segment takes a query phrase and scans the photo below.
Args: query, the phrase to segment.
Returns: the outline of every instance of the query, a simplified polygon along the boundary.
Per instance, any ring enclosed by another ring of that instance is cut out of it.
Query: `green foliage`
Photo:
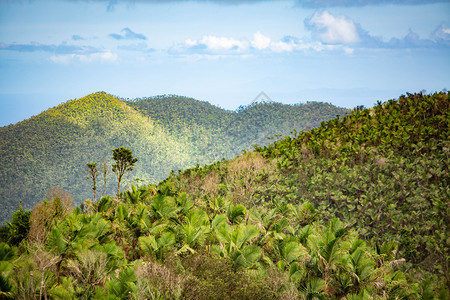
[[[20,258],[24,263],[19,264],[16,272],[6,277],[8,292],[13,297],[32,289],[35,294],[43,295],[47,294],[57,299],[130,299],[138,296],[156,299],[165,297],[195,299],[271,299],[275,298],[294,299],[301,297],[343,298],[368,289],[371,296],[380,296],[386,293],[398,295],[404,293],[417,294],[418,292],[395,266],[395,257],[391,256],[391,244],[384,244],[372,249],[338,219],[331,219],[326,226],[310,218],[300,218],[310,224],[299,223],[295,218],[299,211],[315,212],[309,203],[297,207],[283,202],[272,201],[249,210],[242,205],[227,204],[229,208],[208,213],[190,200],[191,195],[173,190],[169,192],[166,182],[153,194],[154,187],[140,188],[147,197],[133,197],[132,201],[118,202],[106,197],[100,200],[98,208],[82,214],[75,210],[54,223],[45,239],[45,248],[40,248],[38,244],[29,244],[27,251]],[[45,279],[36,282],[26,274],[35,274]],[[140,194],[135,187],[128,191],[132,195]],[[14,255],[0,255],[12,260]],[[26,289],[22,288],[29,282],[34,283]],[[22,267],[26,261],[29,269]],[[160,280],[170,280],[164,284]]]
[[[449,282],[448,269],[449,250],[447,239],[449,232],[447,217],[449,213],[448,200],[449,130],[449,93],[436,93],[432,95],[412,94],[378,105],[371,109],[357,109],[350,115],[324,123],[319,128],[304,132],[295,137],[278,141],[267,147],[260,147],[256,150],[269,160],[275,159],[283,179],[274,183],[275,188],[265,194],[277,198],[281,190],[286,198],[307,200],[316,206],[325,220],[336,216],[353,225],[366,240],[373,239],[378,253],[378,265],[382,264],[385,256],[391,259],[397,255],[403,257],[415,268],[440,275],[442,280]],[[390,240],[398,242],[398,254],[396,244]]]
[[[13,287],[9,280],[10,274],[13,266],[12,262],[16,257],[16,253],[15,249],[4,243],[0,243],[0,299],[13,299]]]
[[[136,286],[137,279],[134,273],[133,267],[127,267],[120,272],[118,277],[113,277],[107,284],[108,293],[109,295],[107,299],[133,299],[132,295],[134,295],[137,291],[137,284]]]
[[[138,160],[137,158],[133,158],[132,151],[123,147],[121,147],[113,150],[113,159],[116,163],[112,165],[112,171],[116,174],[118,182],[117,197],[119,196],[120,186],[121,181],[123,176],[126,172],[131,171],[134,169],[134,165]]]
[[[182,299],[275,299],[295,299],[295,291],[290,294],[286,291],[289,287],[289,282],[278,273],[268,269],[267,274],[259,277],[255,277],[243,271],[239,271],[235,272],[232,265],[228,260],[215,256],[202,253],[190,256],[183,260],[183,265],[186,271],[192,275],[185,280],[184,286],[181,296]]]
[[[0,229],[1,231],[1,241],[2,241],[14,246],[18,246],[27,236],[30,230],[30,223],[31,211],[24,211],[21,204],[19,208],[11,217],[11,222],[9,222],[4,226]]]
[[[246,214],[246,208],[242,205],[238,204],[240,205],[232,206],[231,203],[227,212],[227,216],[229,220],[232,224],[234,223],[238,223]]]
[[[448,93],[427,96],[413,95],[380,105],[370,110],[357,109],[350,116],[328,122],[317,129],[280,140],[269,146],[229,161],[224,161],[203,167],[196,167],[170,176],[158,185],[134,186],[119,195],[121,199],[103,197],[90,209],[69,211],[61,198],[41,204],[34,213],[53,206],[59,209],[43,218],[48,229],[47,233],[28,239],[19,252],[5,244],[0,244],[1,297],[17,298],[94,299],[400,299],[448,299],[447,199],[448,177],[446,166],[448,159],[448,133],[442,130],[447,124],[441,113],[448,114]],[[392,140],[369,139],[373,128],[389,128]],[[416,120],[414,128],[405,129],[416,146],[412,146],[401,132],[412,120]],[[435,119],[425,131],[422,127],[430,118]],[[32,221],[41,219],[34,215]]]
[[[86,177],[86,162],[105,161],[110,167],[113,163],[110,157],[110,151],[122,146],[133,150],[133,155],[139,158],[132,178],[122,178],[129,185],[137,177],[148,183],[157,183],[173,171],[240,155],[242,149],[250,149],[255,144],[266,145],[270,142],[266,137],[277,135],[290,135],[292,130],[318,126],[320,122],[332,118],[337,114],[343,115],[347,110],[322,103],[312,103],[301,105],[284,105],[277,103],[255,104],[237,112],[225,110],[212,105],[189,98],[174,96],[161,96],[127,102],[102,92],[98,92],[79,99],[70,100],[31,118],[15,124],[0,128],[0,197],[3,209],[0,213],[0,222],[8,221],[22,200],[24,209],[30,210],[38,203],[45,199],[46,193],[52,186],[57,186],[71,194],[78,205],[93,195],[91,188],[96,187],[96,192],[100,189],[97,182],[89,186],[89,182],[81,179]],[[109,173],[103,178],[105,186],[101,196],[114,193],[118,187],[114,185],[113,174]],[[103,174],[103,164],[99,170]]]

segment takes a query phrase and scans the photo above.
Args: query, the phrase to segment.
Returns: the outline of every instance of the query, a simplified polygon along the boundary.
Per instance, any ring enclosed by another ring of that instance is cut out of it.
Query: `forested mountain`
[[[170,132],[178,140],[189,144],[194,149],[199,161],[204,162],[205,158],[210,158],[209,162],[237,156],[245,149],[251,149],[253,145],[268,145],[268,137],[283,136],[291,135],[293,130],[304,130],[319,126],[322,121],[330,119],[342,114],[346,114],[349,110],[338,108],[330,104],[314,102],[305,104],[289,105],[273,102],[252,103],[248,106],[242,106],[236,111],[227,111],[207,103],[190,98],[178,96],[159,96],[151,98],[137,99],[127,103],[142,113]],[[209,156],[205,157],[206,151]]]
[[[322,123],[320,127],[281,139],[234,158],[173,173],[158,184],[134,186],[117,197],[105,196],[96,202],[86,201],[79,207],[73,207],[68,196],[62,191],[54,190],[49,200],[37,205],[31,213],[18,209],[10,223],[1,229],[0,258],[0,291],[3,298],[100,299],[449,299],[449,291],[449,159],[450,93],[437,93],[432,95],[410,94],[378,105],[370,109],[354,109],[351,114]]]
[[[339,114],[345,114],[347,110],[323,103],[310,103],[302,105],[284,105],[276,103],[253,104],[236,112],[222,109],[205,102],[178,96],[164,96],[128,101],[100,92],[69,101],[31,118],[15,124],[0,128],[0,201],[2,208],[0,215],[0,221],[8,219],[22,201],[25,208],[30,209],[45,198],[47,192],[53,186],[59,187],[71,194],[78,203],[90,197],[89,184],[86,178],[86,163],[106,161],[109,171],[107,178],[107,193],[112,193],[114,185],[110,168],[111,162],[111,150],[121,146],[131,149],[139,159],[132,180],[136,178],[155,183],[164,178],[173,170],[183,169],[199,164],[203,164],[238,155],[242,149],[250,149],[253,144],[268,145],[267,137],[277,134],[288,135],[292,129],[300,130],[319,125],[321,121],[330,119]]]

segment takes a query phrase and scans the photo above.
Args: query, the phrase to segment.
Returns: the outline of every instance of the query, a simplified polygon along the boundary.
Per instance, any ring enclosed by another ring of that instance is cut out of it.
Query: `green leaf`
[[[242,234],[238,234],[238,237],[236,241],[236,245],[239,249],[240,248],[247,243],[249,243],[251,240],[259,235],[259,231],[256,226],[252,225],[247,225],[249,226],[245,226],[242,231]]]
[[[258,247],[254,245],[246,247],[240,251],[237,251],[235,255],[235,260],[234,258],[235,263],[234,265],[235,269],[241,268],[247,268],[251,266],[255,263],[260,259],[262,253],[259,247]]]
[[[293,241],[288,243],[284,246],[284,259],[289,263],[293,262],[293,261],[298,259],[299,257],[307,254],[307,252],[305,248],[300,244],[297,242]]]
[[[52,252],[58,255],[63,253],[67,250],[68,244],[67,242],[63,237],[61,233],[58,229],[54,228],[50,233],[49,238],[48,236],[47,248]]]
[[[239,204],[239,205],[234,206],[232,209],[227,212],[227,216],[231,223],[234,224],[238,222],[241,218],[245,217],[246,212],[246,208],[242,205]]]
[[[171,232],[164,232],[158,240],[157,242],[158,246],[158,248],[164,247],[168,247],[174,244],[175,242],[175,234]]]
[[[152,236],[142,236],[138,238],[139,245],[140,247],[144,254],[145,253],[149,254],[153,251],[155,251],[158,249],[158,245],[154,237]]]
[[[211,226],[212,230],[216,230],[221,227],[228,225],[227,222],[227,218],[225,215],[221,214],[222,215],[216,215],[213,220],[212,219]]]
[[[15,250],[8,245],[4,243],[0,243],[0,262],[3,261],[8,262],[14,259],[15,257]]]

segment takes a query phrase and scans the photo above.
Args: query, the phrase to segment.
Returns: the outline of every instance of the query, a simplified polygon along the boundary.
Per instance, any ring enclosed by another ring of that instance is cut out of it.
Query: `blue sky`
[[[389,100],[407,92],[432,92],[450,88],[450,0],[309,0],[273,1],[205,0],[201,1],[141,0],[127,1],[107,0],[36,0],[10,1],[0,0],[0,126],[20,121],[67,100],[82,97],[92,92],[103,91],[126,98],[144,97],[165,94],[175,94],[193,97],[230,110],[248,104],[263,90],[272,100],[287,103],[302,103],[308,101],[324,101],[343,107],[353,108],[358,105],[373,106],[377,100]]]

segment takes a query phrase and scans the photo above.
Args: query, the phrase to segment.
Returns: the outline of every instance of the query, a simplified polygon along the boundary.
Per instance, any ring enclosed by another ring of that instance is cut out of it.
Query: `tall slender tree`
[[[104,186],[103,191],[101,196],[102,198],[105,194],[107,186],[107,180],[108,168],[107,164],[106,159],[103,159],[101,166],[104,182]]]
[[[132,151],[123,147],[121,147],[113,150],[113,158],[115,162],[116,163],[112,165],[112,171],[116,174],[118,181],[117,198],[119,197],[120,187],[121,182],[124,174],[128,171],[132,171],[134,168],[135,163],[139,160],[137,158],[133,158]]]
[[[99,172],[96,166],[97,165],[96,161],[95,163],[89,163],[87,164],[88,170],[88,178],[92,180],[93,181],[93,185],[92,187],[94,195],[93,200],[94,204],[96,201],[96,193],[97,187],[96,183]]]

